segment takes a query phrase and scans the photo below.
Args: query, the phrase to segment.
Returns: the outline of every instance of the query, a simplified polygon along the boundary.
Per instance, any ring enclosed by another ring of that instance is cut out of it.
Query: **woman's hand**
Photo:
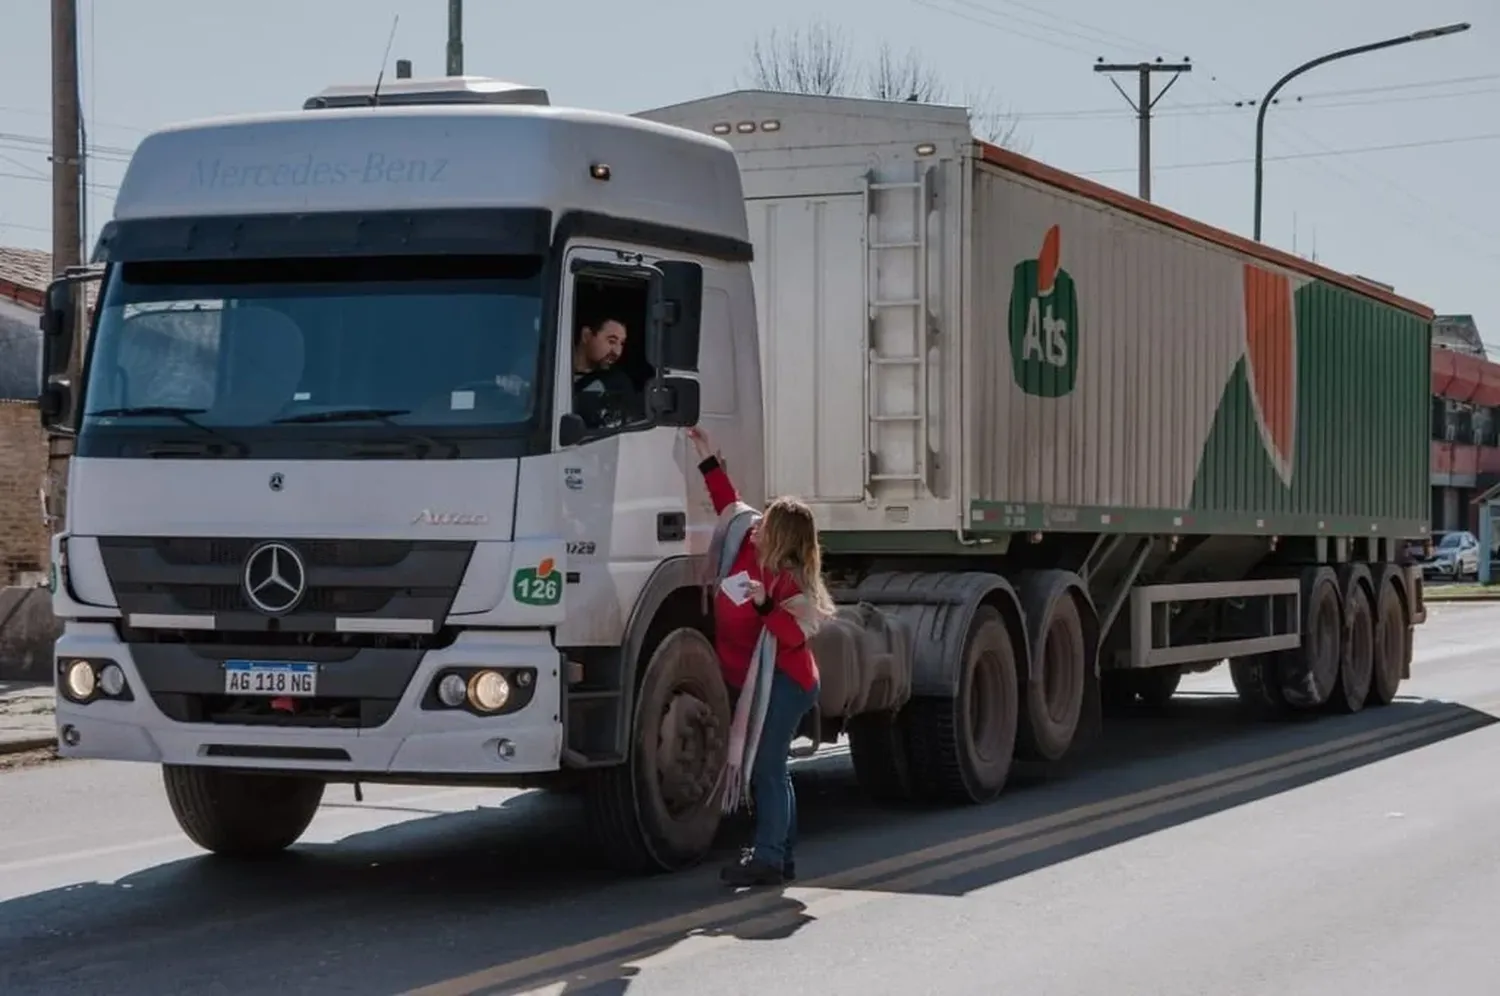
[[[700,462],[714,455],[711,445],[705,433],[701,428],[694,426],[686,429],[687,437],[693,444],[699,458]]]
[[[746,594],[754,605],[759,606],[764,605],[766,598],[766,591],[763,583],[757,580],[751,579],[746,582],[745,589]]]

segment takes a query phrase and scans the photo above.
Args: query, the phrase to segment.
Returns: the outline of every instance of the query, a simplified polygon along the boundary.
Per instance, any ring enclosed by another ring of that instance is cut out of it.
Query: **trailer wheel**
[[[260,857],[285,850],[300,838],[317,812],[326,786],[321,779],[290,775],[269,774],[214,767],[163,765],[162,774],[168,802],[180,828],[195,844],[212,853],[237,858]]]
[[[993,606],[983,605],[977,609],[962,652],[957,695],[952,698],[914,698],[907,704],[907,740],[914,774],[923,793],[941,801],[981,803],[999,796],[1006,782],[1015,752],[1018,721],[1017,661],[1003,616]]]
[[[857,781],[864,792],[874,801],[889,804],[908,802],[915,797],[914,783],[900,715],[891,713],[871,713],[852,717],[847,724],[850,752]]]
[[[1331,571],[1318,568],[1303,584],[1304,604],[1301,647],[1277,653],[1283,694],[1289,706],[1302,711],[1321,708],[1327,704],[1338,680],[1343,650],[1343,629],[1341,600],[1337,583]]]
[[[624,764],[590,773],[585,795],[591,829],[604,859],[613,867],[626,872],[673,871],[696,863],[710,850],[721,819],[717,784],[726,756],[731,715],[727,693],[713,646],[699,630],[681,627],[668,634],[652,653],[637,694],[628,758]]]
[[[1067,753],[1077,731],[1083,704],[1087,665],[1087,653],[1083,627],[1076,601],[1064,591],[1057,598],[1045,632],[1039,635],[1035,651],[1040,660],[1039,676],[1025,683],[1025,706],[1020,715],[1018,754],[1030,760],[1057,761]]]
[[[1148,709],[1161,709],[1166,707],[1176,693],[1182,678],[1182,673],[1179,667],[1158,667],[1144,670],[1132,675],[1135,690],[1141,701]]]
[[[1367,700],[1369,705],[1385,706],[1395,699],[1400,685],[1405,664],[1405,615],[1400,598],[1393,584],[1387,581],[1381,585],[1374,625],[1372,679]]]
[[[1263,654],[1244,658],[1233,659],[1230,663],[1231,678],[1239,699],[1256,714],[1265,717],[1280,717],[1290,710],[1283,694],[1275,654]]]
[[[1348,618],[1337,686],[1328,704],[1333,711],[1352,714],[1364,708],[1372,684],[1375,658],[1375,628],[1373,614],[1366,591],[1362,585],[1356,585],[1347,600]]]

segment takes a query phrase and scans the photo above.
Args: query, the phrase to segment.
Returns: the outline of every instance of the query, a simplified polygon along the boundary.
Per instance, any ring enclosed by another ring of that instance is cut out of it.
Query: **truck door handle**
[[[686,512],[662,512],[657,515],[656,524],[657,538],[658,542],[683,542],[686,537]]]

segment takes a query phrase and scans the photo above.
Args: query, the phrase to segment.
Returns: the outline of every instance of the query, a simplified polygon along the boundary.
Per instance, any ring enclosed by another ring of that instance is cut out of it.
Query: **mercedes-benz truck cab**
[[[761,491],[760,390],[745,214],[734,154],[720,138],[626,117],[550,107],[545,91],[472,78],[331,89],[297,111],[192,123],[151,133],[134,153],[90,268],[55,282],[45,311],[43,422],[74,437],[63,531],[54,538],[55,608],[66,628],[56,647],[60,754],[158,763],[183,830],[210,850],[246,854],[288,846],[310,822],[327,783],[396,780],[512,784],[576,779],[587,789],[607,841],[634,862],[670,866],[701,854],[714,825],[709,750],[674,752],[674,770],[658,778],[655,730],[671,708],[674,744],[722,740],[723,692],[702,632],[691,554],[704,548],[711,523],[681,426],[708,423],[750,501]],[[650,740],[652,757],[628,765],[634,739]],[[609,350],[579,347],[608,324]]]

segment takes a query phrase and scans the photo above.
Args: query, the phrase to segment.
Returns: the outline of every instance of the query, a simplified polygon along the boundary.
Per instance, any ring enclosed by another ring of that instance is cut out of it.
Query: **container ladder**
[[[865,491],[869,501],[877,484],[897,481],[925,486],[928,475],[928,333],[930,326],[928,272],[929,224],[933,195],[933,167],[920,164],[916,181],[883,181],[872,170],[866,174],[866,225],[868,330],[864,393],[866,401],[865,451],[867,455]],[[911,312],[913,353],[882,354],[879,318],[894,309]],[[882,241],[880,219],[890,219],[890,213],[880,211],[884,199],[904,193],[913,198],[911,226],[913,238]],[[885,372],[894,368],[910,368],[915,376],[915,412],[886,411]],[[913,427],[913,459],[909,467],[886,467],[884,428],[903,425]],[[894,268],[881,265],[889,255],[910,253],[914,296],[887,297],[887,278]]]

